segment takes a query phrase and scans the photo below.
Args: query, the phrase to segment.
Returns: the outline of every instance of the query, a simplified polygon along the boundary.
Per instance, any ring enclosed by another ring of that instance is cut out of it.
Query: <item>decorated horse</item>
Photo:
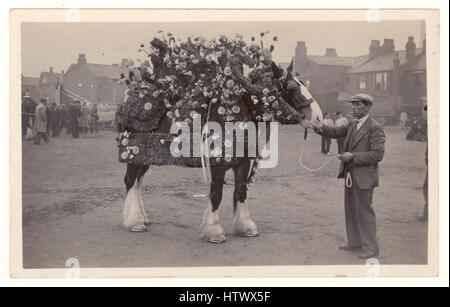
[[[149,46],[141,45],[140,52],[145,52],[149,59],[121,74],[121,81],[128,85],[124,101],[117,111],[119,161],[127,164],[127,171],[124,179],[127,191],[123,212],[123,225],[133,232],[147,231],[150,224],[143,202],[141,191],[143,177],[152,165],[174,165],[203,168],[204,177],[210,184],[209,203],[205,212],[201,228],[202,237],[209,242],[218,243],[226,240],[225,233],[220,224],[218,211],[221,202],[226,171],[234,170],[235,186],[233,197],[234,225],[235,232],[246,237],[258,236],[257,227],[251,218],[246,200],[249,187],[253,182],[259,165],[266,160],[274,123],[314,125],[322,119],[320,108],[303,83],[292,75],[292,65],[285,71],[273,62],[271,54],[278,39],[274,37],[268,44],[267,33],[261,33],[258,40],[253,37],[248,45],[239,34],[234,39],[222,36],[218,39],[189,38],[185,41],[178,40],[170,33],[166,34],[161,32],[159,37],[152,40]]]

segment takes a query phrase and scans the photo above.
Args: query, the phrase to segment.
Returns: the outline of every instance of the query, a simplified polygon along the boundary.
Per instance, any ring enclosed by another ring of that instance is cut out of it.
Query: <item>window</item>
[[[377,72],[376,75],[376,79],[375,90],[380,91],[386,91],[387,89],[387,72]]]
[[[359,89],[365,90],[366,88],[366,76],[364,74],[360,74],[362,75],[359,75],[358,86]]]

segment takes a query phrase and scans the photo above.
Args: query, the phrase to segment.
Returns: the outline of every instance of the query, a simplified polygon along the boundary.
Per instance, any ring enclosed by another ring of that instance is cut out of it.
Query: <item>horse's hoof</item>
[[[258,237],[259,235],[260,234],[256,231],[257,232],[252,232],[240,233],[240,236],[245,237]]]
[[[226,237],[224,236],[220,236],[222,237],[210,238],[206,238],[206,241],[210,243],[218,244],[222,243],[226,241]]]
[[[138,233],[140,232],[144,232],[148,231],[147,227],[145,226],[136,226],[138,227],[133,227],[129,229],[131,233],[132,232]]]

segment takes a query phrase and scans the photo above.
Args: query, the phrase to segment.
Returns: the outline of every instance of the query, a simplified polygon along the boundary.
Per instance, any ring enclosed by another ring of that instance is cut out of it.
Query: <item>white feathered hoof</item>
[[[225,242],[226,240],[225,232],[224,231],[220,224],[217,224],[213,225],[205,226],[202,232],[202,238],[206,240],[208,242],[217,244]]]
[[[255,237],[259,236],[259,232],[258,232],[256,224],[251,220],[245,220],[247,221],[237,222],[239,223],[235,225],[235,233],[241,236],[246,237]]]
[[[221,225],[220,226],[218,211],[212,212],[211,209],[211,205],[209,204],[205,212],[201,228],[201,238],[205,240],[210,243],[222,243],[226,241],[225,233]]]
[[[258,232],[256,224],[251,220],[249,212],[247,203],[242,203],[238,202],[237,205],[233,224],[234,232],[238,235],[245,237],[255,237],[259,236],[259,232]]]

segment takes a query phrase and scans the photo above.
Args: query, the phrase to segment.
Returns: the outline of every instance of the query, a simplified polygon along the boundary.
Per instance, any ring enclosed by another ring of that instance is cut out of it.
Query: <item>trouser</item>
[[[345,187],[345,214],[348,246],[361,248],[365,251],[378,251],[378,245],[376,235],[376,216],[372,206],[373,189],[365,190],[358,188],[354,180],[351,187]]]
[[[72,121],[71,126],[71,130],[73,138],[78,138],[79,136],[79,131],[78,122],[76,121]]]
[[[338,149],[338,153],[342,153],[343,151],[344,142],[345,138],[338,138],[337,141]]]
[[[327,137],[323,136],[322,137],[322,141],[321,152],[325,154],[329,152],[330,151],[331,139]]]
[[[97,119],[93,119],[91,120],[90,129],[90,130],[92,134],[95,130],[96,134],[98,132]]]
[[[45,143],[48,143],[48,138],[46,133],[44,132],[36,132],[35,140],[35,144],[40,144],[41,142],[41,137]]]

